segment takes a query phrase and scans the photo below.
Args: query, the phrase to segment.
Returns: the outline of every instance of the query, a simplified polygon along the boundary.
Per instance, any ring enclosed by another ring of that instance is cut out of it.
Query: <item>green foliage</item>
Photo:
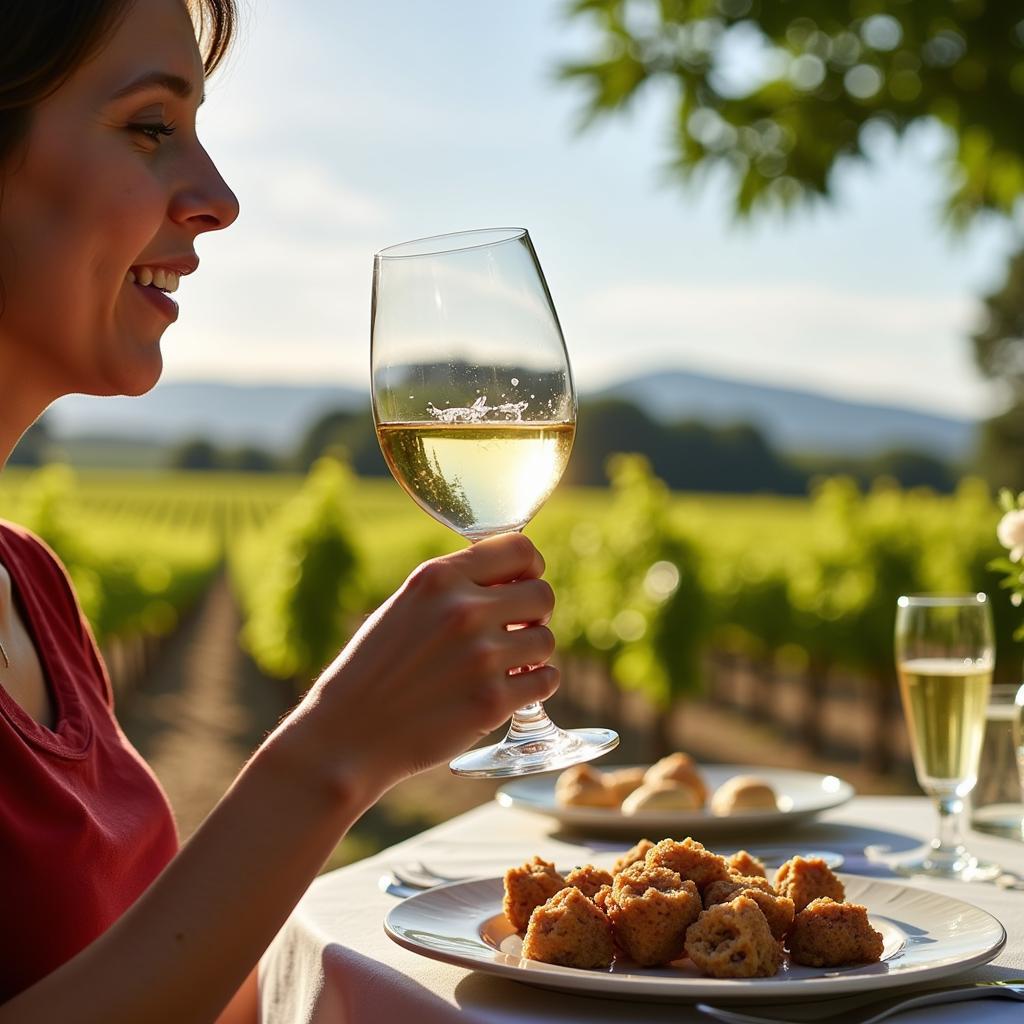
[[[576,443],[569,471],[569,480],[577,484],[600,485],[605,482],[605,468],[614,453],[628,451],[643,454],[650,462],[653,470],[671,489],[721,493],[766,491],[775,493],[802,494],[806,492],[808,476],[774,450],[759,430],[748,424],[715,426],[693,421],[668,424],[657,421],[631,402],[618,399],[598,399],[583,403],[580,410],[581,431]]]
[[[712,168],[722,168],[733,181],[735,210],[742,216],[761,206],[786,206],[829,193],[833,169],[843,160],[864,158],[865,129],[881,125],[901,135],[919,121],[939,121],[949,130],[947,212],[961,225],[984,209],[1010,214],[1024,191],[1024,154],[1018,113],[1024,92],[1024,18],[1018,4],[975,0],[787,0],[572,0],[569,15],[592,24],[596,38],[589,56],[563,65],[561,77],[583,88],[587,120],[628,108],[651,83],[660,83],[677,97],[672,127],[674,143],[673,172],[684,181]],[[740,40],[762,58],[759,73],[742,82],[730,74],[729,49]]]
[[[128,517],[92,518],[82,512],[83,503],[76,476],[65,465],[49,465],[27,476],[19,490],[13,518],[33,531],[52,547],[71,575],[80,603],[100,643],[113,636],[140,632],[159,636],[173,630],[181,615],[204,592],[219,564],[219,546],[214,532],[147,523]]]
[[[1011,257],[1003,284],[984,299],[986,316],[984,326],[972,336],[975,360],[982,373],[1001,384],[1007,404],[1005,411],[986,422],[982,431],[980,458],[982,467],[990,481],[1019,490],[1024,487],[1024,460],[1021,456],[1024,451],[1024,248]]]
[[[883,679],[891,670],[895,599],[901,592],[983,590],[991,595],[997,635],[997,674],[1017,678],[1023,650],[1012,638],[1023,617],[1000,588],[1001,577],[1022,572],[997,543],[995,528],[1001,511],[1017,507],[1018,497],[1009,491],[996,504],[984,483],[967,479],[949,498],[881,482],[867,491],[842,478],[821,481],[810,500],[673,495],[640,456],[621,456],[610,461],[611,490],[560,489],[528,530],[545,555],[557,602],[552,625],[562,652],[603,663],[622,687],[641,690],[660,707],[699,687],[702,657],[711,648],[837,664]],[[226,546],[231,577],[245,616],[244,641],[266,673],[307,680],[341,649],[358,617],[384,601],[418,563],[463,543],[420,511],[392,481],[352,481],[343,465],[322,461],[308,478],[203,474],[80,474],[56,466],[37,473],[6,471],[0,479],[0,514],[38,530],[68,565],[84,606],[99,634],[168,630],[210,582]]]
[[[306,472],[319,457],[332,454],[347,459],[359,476],[386,476],[388,471],[379,446],[371,414],[367,411],[341,410],[325,414],[311,424],[299,444],[294,461],[300,471]]]
[[[263,670],[282,679],[311,678],[334,657],[346,637],[351,617],[364,609],[358,574],[358,555],[346,513],[353,482],[348,468],[336,460],[325,458],[315,463],[302,489],[283,508],[270,529],[260,533],[248,555],[258,572],[246,598],[249,614],[243,630],[243,641]]]
[[[566,648],[605,663],[621,686],[642,691],[658,706],[667,707],[676,696],[700,687],[700,653],[707,630],[707,600],[699,581],[700,566],[696,551],[672,519],[672,496],[662,481],[653,475],[646,459],[637,455],[616,455],[609,462],[612,499],[598,518],[578,518],[568,530],[568,544],[557,542],[567,524],[551,524],[557,533],[536,538],[549,559],[549,577],[559,597],[552,628]]]

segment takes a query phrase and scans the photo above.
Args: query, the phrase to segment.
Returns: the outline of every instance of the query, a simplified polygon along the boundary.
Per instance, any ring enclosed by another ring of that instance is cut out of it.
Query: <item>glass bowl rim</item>
[[[528,237],[528,229],[521,227],[496,227],[471,229],[421,237],[385,247],[375,253],[375,259],[406,259],[427,256],[438,256],[521,240]],[[399,251],[416,246],[423,246],[428,243],[436,243],[429,248],[413,252],[405,252]],[[473,236],[488,236],[474,241]],[[456,239],[462,239],[462,243],[456,243]]]
[[[899,596],[897,603],[900,608],[913,607],[968,607],[989,605],[988,594],[981,592],[974,593],[916,593]]]

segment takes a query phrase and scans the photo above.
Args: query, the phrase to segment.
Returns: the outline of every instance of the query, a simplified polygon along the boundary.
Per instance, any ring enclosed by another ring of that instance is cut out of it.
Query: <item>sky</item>
[[[590,31],[565,19],[563,0],[471,0],[366,2],[242,0],[248,13],[229,66],[211,80],[200,116],[200,135],[241,201],[241,218],[230,230],[199,239],[202,268],[180,288],[181,317],[164,339],[165,380],[202,379],[367,385],[372,253],[402,240],[467,228],[517,224],[529,228],[556,304],[581,392],[651,370],[684,369],[959,415],[984,416],[992,411],[994,396],[973,367],[968,334],[980,321],[979,296],[998,286],[1012,240],[1009,228],[993,220],[955,238],[940,222],[942,137],[926,127],[901,142],[878,139],[871,164],[840,171],[833,201],[788,217],[773,215],[737,225],[720,179],[694,191],[666,181],[669,96],[652,91],[625,117],[579,132],[582,94],[554,77],[559,62],[586,51]]]

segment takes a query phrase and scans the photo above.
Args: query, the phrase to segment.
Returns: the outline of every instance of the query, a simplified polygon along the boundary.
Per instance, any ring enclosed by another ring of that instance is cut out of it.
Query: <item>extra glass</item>
[[[497,228],[455,233],[412,241],[380,250],[374,258],[371,318],[371,375],[374,418],[381,449],[398,484],[430,515],[471,542],[524,528],[555,488],[568,461],[576,429],[576,399],[567,352],[554,305],[528,233],[522,228]],[[513,776],[556,769],[597,757],[618,745],[617,733],[604,729],[560,730],[538,702],[518,710],[502,743],[470,751],[450,763],[454,774],[483,777]]]
[[[1000,873],[1000,866],[978,860],[967,850],[963,835],[964,802],[976,784],[994,663],[994,642],[990,608],[986,594],[924,595],[899,597],[896,620],[895,645],[900,688],[918,783],[936,801],[939,817],[938,833],[928,846],[890,864],[904,874],[923,874],[965,880],[989,880]]]

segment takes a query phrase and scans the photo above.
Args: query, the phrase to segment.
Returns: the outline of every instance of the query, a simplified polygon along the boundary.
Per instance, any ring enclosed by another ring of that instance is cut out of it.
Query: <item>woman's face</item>
[[[161,372],[160,337],[177,316],[177,305],[164,291],[176,288],[176,277],[196,270],[195,236],[230,225],[238,214],[237,202],[196,137],[195,117],[203,94],[203,68],[192,25],[181,0],[135,0],[104,48],[34,110],[27,138],[5,170],[0,217],[0,276],[7,302],[0,317],[0,356],[9,367],[14,356],[19,380],[52,398],[64,393],[139,394],[154,386]]]

